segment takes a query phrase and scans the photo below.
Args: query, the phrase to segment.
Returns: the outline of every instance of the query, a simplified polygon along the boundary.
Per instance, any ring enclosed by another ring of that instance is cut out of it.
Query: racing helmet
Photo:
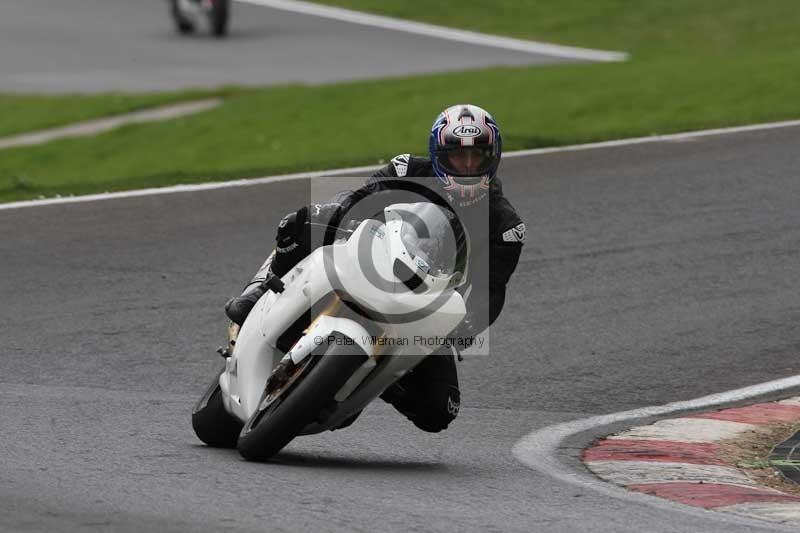
[[[477,202],[488,194],[491,181],[496,175],[502,153],[502,140],[498,125],[490,114],[480,107],[468,104],[459,104],[447,108],[437,118],[432,127],[429,142],[429,151],[434,173],[452,201],[456,201],[462,205],[470,205]]]

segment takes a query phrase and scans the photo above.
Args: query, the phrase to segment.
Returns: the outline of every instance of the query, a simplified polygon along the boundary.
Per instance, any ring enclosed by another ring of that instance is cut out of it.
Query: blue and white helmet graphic
[[[496,175],[502,153],[502,140],[498,125],[490,114],[480,107],[468,104],[450,106],[438,116],[432,127],[429,143],[429,151],[434,173],[451,199],[456,200],[464,205],[475,203],[488,194],[491,181]]]

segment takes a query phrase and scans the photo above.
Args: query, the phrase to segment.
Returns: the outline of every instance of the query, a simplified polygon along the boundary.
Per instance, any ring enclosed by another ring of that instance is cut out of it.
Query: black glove
[[[325,244],[330,244],[335,240],[337,227],[339,223],[341,204],[337,203],[311,204],[285,216],[279,224],[276,237],[276,256],[271,269],[277,276],[282,276],[302,259],[309,255],[312,249]]]

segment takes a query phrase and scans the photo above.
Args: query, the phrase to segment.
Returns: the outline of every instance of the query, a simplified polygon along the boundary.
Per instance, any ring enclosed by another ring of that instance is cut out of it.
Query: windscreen
[[[464,231],[456,217],[451,211],[431,203],[416,203],[398,212],[403,219],[401,239],[415,264],[423,273],[438,277],[448,277],[458,272],[463,273],[467,258],[467,249]]]

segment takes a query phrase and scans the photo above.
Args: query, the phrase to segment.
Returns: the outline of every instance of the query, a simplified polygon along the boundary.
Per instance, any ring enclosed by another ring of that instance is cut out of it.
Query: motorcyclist
[[[525,235],[525,226],[503,193],[501,181],[496,176],[502,153],[502,140],[498,126],[490,114],[478,106],[465,104],[448,107],[437,118],[432,127],[429,142],[429,159],[408,154],[398,155],[369,178],[363,187],[337,195],[331,202],[306,206],[284,217],[278,227],[275,248],[240,296],[228,301],[225,308],[227,316],[240,326],[256,302],[265,293],[262,284],[269,272],[281,277],[311,252],[311,226],[340,227],[344,218],[351,218],[356,205],[370,198],[385,206],[396,202],[380,196],[385,193],[404,188],[416,179],[435,178],[428,181],[429,200],[435,202],[444,199],[463,221],[471,242],[470,265],[482,256],[484,269],[467,268],[469,278],[463,287],[471,286],[470,295],[489,295],[466,298],[467,316],[456,334],[463,336],[479,334],[495,320],[503,307],[506,285],[517,265]],[[430,432],[442,431],[458,414],[460,395],[454,357],[450,350],[438,350],[383,393],[382,397],[410,419],[417,427]],[[474,216],[481,211],[488,216]]]

